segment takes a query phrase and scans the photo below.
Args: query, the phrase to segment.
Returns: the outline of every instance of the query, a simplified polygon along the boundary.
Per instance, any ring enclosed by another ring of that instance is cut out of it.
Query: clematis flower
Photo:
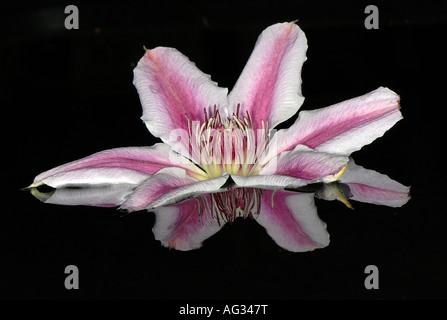
[[[399,98],[393,91],[382,87],[365,95],[322,109],[301,112],[295,123],[289,129],[273,130],[276,126],[296,114],[304,99],[301,92],[301,69],[306,58],[307,42],[304,32],[294,23],[282,23],[271,26],[262,32],[242,73],[231,92],[220,87],[175,48],[159,47],[146,51],[134,71],[134,83],[138,91],[143,109],[142,119],[151,133],[163,141],[151,147],[132,147],[107,150],[55,168],[38,175],[29,188],[34,196],[46,203],[114,207],[129,211],[147,210],[155,213],[154,235],[164,246],[181,250],[198,249],[204,240],[216,233],[227,223],[239,217],[250,217],[263,226],[278,245],[290,251],[300,252],[328,246],[330,240],[326,225],[317,215],[314,196],[330,200],[336,199],[349,203],[348,199],[398,206],[408,201],[408,188],[384,176],[356,166],[349,155],[380,136],[402,118],[399,108]],[[318,190],[307,192],[306,186],[320,186]]]

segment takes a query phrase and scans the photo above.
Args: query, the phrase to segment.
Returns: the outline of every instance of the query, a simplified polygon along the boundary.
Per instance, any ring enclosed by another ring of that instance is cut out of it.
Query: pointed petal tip
[[[345,166],[337,173],[335,177],[338,179],[342,176],[347,169],[348,167],[348,165]],[[348,160],[349,162],[349,159]]]
[[[346,197],[343,194],[343,197],[337,200],[341,201],[346,207],[347,207],[353,211],[355,211],[355,209]]]
[[[20,189],[22,191],[29,191],[34,188],[36,188],[43,185],[43,182],[39,181],[38,182],[34,182],[28,186]]]
[[[306,61],[307,41],[305,34],[295,22],[282,22],[270,26],[263,30],[258,39],[254,49],[238,80],[229,95],[230,106],[241,102],[241,111],[247,111],[251,113],[255,127],[262,128],[261,120],[269,120],[269,127],[273,128],[293,116],[304,102],[301,87],[301,73],[302,65]]]

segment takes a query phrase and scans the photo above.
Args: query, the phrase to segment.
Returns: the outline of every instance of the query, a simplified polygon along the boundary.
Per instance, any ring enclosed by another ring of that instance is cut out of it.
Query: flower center
[[[262,190],[257,188],[237,188],[229,191],[218,193],[213,193],[209,195],[209,198],[205,195],[196,198],[199,203],[199,216],[202,218],[204,214],[209,218],[216,219],[220,225],[221,221],[226,222],[231,222],[238,217],[246,218],[249,216],[256,218],[260,211],[261,204]]]
[[[223,172],[244,176],[254,175],[258,173],[259,169],[259,160],[264,154],[270,139],[268,127],[268,121],[262,121],[262,128],[255,131],[252,124],[252,118],[247,111],[245,116],[239,116],[239,110],[240,106],[238,103],[236,112],[230,117],[222,118],[215,105],[212,113],[209,118],[207,113],[204,109],[204,122],[196,121],[191,121],[187,114],[189,135],[192,159],[205,171],[207,179],[220,177]]]

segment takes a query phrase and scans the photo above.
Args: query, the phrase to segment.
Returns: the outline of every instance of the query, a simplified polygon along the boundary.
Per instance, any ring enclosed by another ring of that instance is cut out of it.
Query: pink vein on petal
[[[302,143],[311,148],[315,148],[336,136],[342,132],[348,131],[355,127],[359,127],[386,115],[396,109],[395,105],[388,104],[383,108],[379,109],[363,114],[357,114],[354,112],[345,117],[332,118],[317,130],[315,130],[308,135],[302,138]]]
[[[197,89],[187,85],[187,79],[183,78],[168,62],[164,60],[164,55],[157,55],[157,52],[164,51],[160,49],[147,50],[143,62],[147,74],[151,70],[153,74],[153,86],[149,89],[154,91],[163,97],[164,103],[170,108],[165,108],[167,112],[172,124],[176,124],[177,128],[188,129],[188,121],[184,114],[188,114],[193,119],[202,120],[203,116],[203,106],[196,107],[197,102],[196,98],[198,95]]]
[[[169,146],[162,144],[157,144],[151,147],[132,147],[111,149],[96,153],[92,155],[57,167],[42,173],[35,177],[34,183],[56,174],[81,169],[108,168],[116,168],[129,169],[147,174],[153,174],[166,167],[175,166],[184,168],[190,172],[197,172],[198,169],[191,163],[189,163],[176,154],[171,152]],[[171,160],[175,158],[179,161],[174,165]]]

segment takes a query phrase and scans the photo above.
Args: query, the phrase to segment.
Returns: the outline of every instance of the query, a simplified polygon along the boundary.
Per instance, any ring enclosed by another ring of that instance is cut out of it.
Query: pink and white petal
[[[199,217],[199,202],[195,199],[191,199],[166,207],[160,207],[152,210],[156,217],[153,232],[156,240],[160,240],[163,246],[183,251],[186,251],[200,248],[205,240],[213,235],[223,227],[224,223],[219,223],[214,219],[209,217],[205,214]]]
[[[150,174],[145,173],[123,168],[107,167],[103,168],[93,168],[79,169],[56,173],[45,178],[34,185],[38,187],[41,183],[47,185],[53,188],[57,188],[97,186],[120,184],[129,184],[138,185],[151,176]]]
[[[69,205],[112,206],[117,206],[124,202],[129,194],[140,184],[152,175],[128,169],[110,167],[112,168],[94,168],[80,169],[64,172],[60,172],[49,176],[33,184],[28,188],[33,196],[46,203]]]
[[[209,75],[203,73],[185,56],[174,48],[158,47],[147,51],[134,70],[134,84],[138,91],[143,109],[142,119],[151,133],[155,136],[160,138],[166,143],[172,146],[179,143],[178,138],[182,139],[181,143],[188,146],[188,117],[193,121],[204,121],[204,109],[210,112],[214,105],[226,115],[228,89],[218,87],[217,83],[213,82]]]
[[[305,180],[283,175],[277,175],[273,174],[271,175],[258,175],[248,176],[230,175],[235,184],[234,188],[235,187],[257,188],[275,190],[287,188],[297,188],[302,187],[310,183],[312,181]]]
[[[410,196],[409,194],[410,188],[392,179],[385,175],[372,170],[369,170],[355,164],[353,160],[351,159],[345,172],[338,181],[349,186],[352,196],[352,200],[394,207],[399,207],[410,201]]]
[[[318,216],[314,200],[313,194],[299,193],[293,193],[280,190],[276,191],[268,190],[263,191],[261,211],[256,219],[258,223],[264,227],[268,233],[278,245],[287,250],[295,252],[303,252],[325,247],[329,244],[329,235],[326,229],[326,225]]]
[[[196,180],[187,175],[185,170],[180,168],[165,168],[156,173],[139,186],[125,202],[121,205],[120,209],[126,210],[131,212],[145,209],[156,199],[166,193],[185,185],[194,184]]]
[[[294,124],[288,130],[279,130],[273,138],[277,146],[277,154],[292,149],[298,144],[303,144],[317,151],[345,155],[349,155],[380,137],[398,121],[403,118],[399,108],[399,95],[387,88],[381,87],[369,93],[325,108],[309,111],[302,111]]]
[[[152,209],[158,207],[170,205],[177,203],[191,197],[201,194],[214,192],[218,192],[228,179],[228,175],[222,176],[218,178],[201,181],[197,181],[189,176],[183,168],[165,168],[148,179],[137,188],[121,206],[120,208],[131,212],[146,209]]]
[[[262,32],[257,41],[254,49],[243,71],[229,95],[229,102],[230,108],[235,108],[240,103],[241,116],[245,116],[247,111],[251,114],[255,129],[262,128],[262,120],[269,123],[269,127],[272,128],[294,115],[305,100],[301,93],[301,68],[306,59],[307,41],[304,33],[296,24],[292,23],[280,23],[269,27]]]
[[[349,157],[330,154],[321,152],[317,152],[303,145],[297,145],[294,150],[284,152],[269,161],[267,165],[262,168],[259,173],[261,175],[270,175],[274,174],[279,175],[283,175],[316,182],[324,181],[325,182],[332,181],[338,177],[344,170],[349,160]]]
[[[166,167],[177,167],[184,168],[190,176],[197,177],[203,175],[203,172],[187,159],[177,154],[166,144],[160,143],[150,147],[137,147],[119,148],[102,151],[81,159],[57,167],[40,174],[34,179],[34,185],[54,175],[82,169],[102,169],[106,168],[123,169],[123,174],[130,174],[129,170],[145,175],[151,175]],[[91,175],[94,176],[94,170],[90,170]],[[72,174],[70,177],[75,178]]]
[[[81,188],[59,188],[49,192],[43,192],[39,191],[39,188],[32,188],[31,192],[35,197],[44,202],[49,204],[70,205],[100,206],[101,207],[113,207],[118,206],[124,202],[137,186],[136,184],[121,183],[117,184],[98,186],[85,186]]]
[[[147,209],[155,208],[174,204],[187,198],[190,198],[205,194],[211,193],[215,193],[228,191],[228,189],[225,185],[229,177],[229,174],[223,174],[222,176],[217,178],[201,181],[196,182],[192,184],[185,185],[173,190],[166,193],[162,195],[149,205]]]

